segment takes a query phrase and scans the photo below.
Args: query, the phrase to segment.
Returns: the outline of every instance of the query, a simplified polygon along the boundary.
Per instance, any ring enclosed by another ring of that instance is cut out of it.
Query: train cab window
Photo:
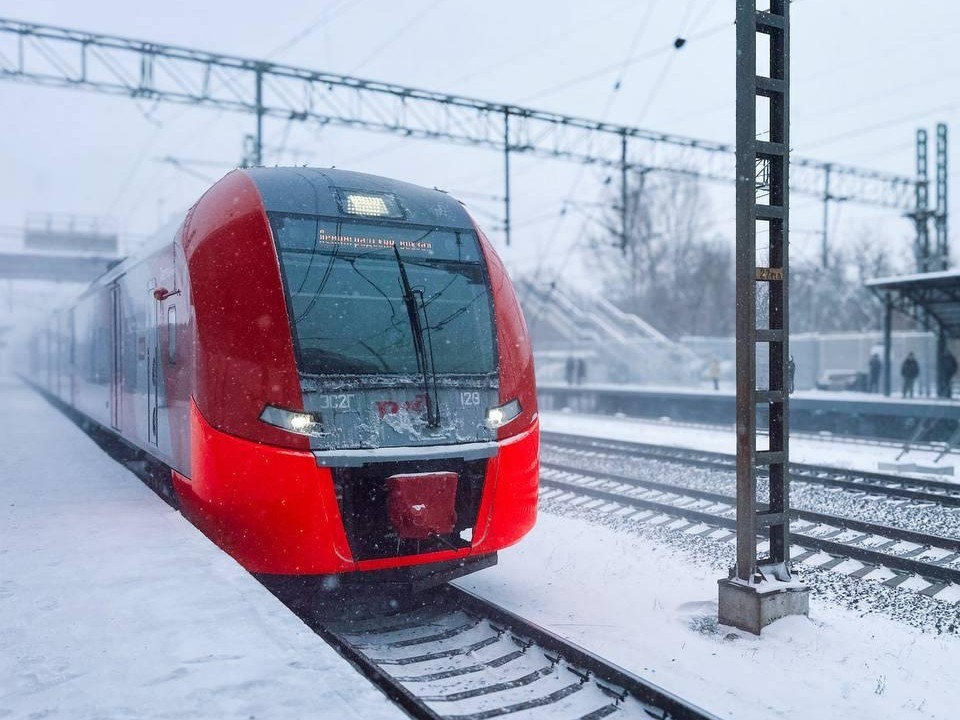
[[[168,308],[167,317],[167,331],[168,353],[168,361],[171,365],[176,362],[176,340],[177,336],[176,329],[176,306],[172,306]]]
[[[359,222],[271,212],[271,224],[279,253],[300,369],[308,374],[418,374],[418,356],[415,346],[420,341],[432,355],[434,371],[439,374],[489,374],[497,372],[492,306],[485,266],[476,235],[473,231],[388,223]],[[412,322],[411,307],[417,308],[418,322]]]

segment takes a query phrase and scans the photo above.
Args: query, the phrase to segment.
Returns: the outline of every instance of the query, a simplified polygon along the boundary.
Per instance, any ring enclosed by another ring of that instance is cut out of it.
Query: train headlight
[[[484,423],[488,427],[494,429],[499,428],[509,423],[518,417],[521,413],[522,409],[518,399],[514,399],[500,406],[489,408],[487,409]]]
[[[329,434],[323,430],[322,418],[319,413],[313,413],[298,411],[292,411],[268,405],[263,410],[259,419],[268,424],[299,434],[314,437],[323,437]]]
[[[383,217],[395,219],[404,219],[405,214],[396,197],[392,193],[366,192],[338,189],[337,198],[342,212],[349,215],[375,217]]]

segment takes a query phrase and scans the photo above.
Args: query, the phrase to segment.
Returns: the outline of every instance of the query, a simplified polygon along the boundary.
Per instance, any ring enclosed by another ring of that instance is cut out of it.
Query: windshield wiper
[[[426,398],[427,420],[428,427],[434,428],[440,425],[437,379],[433,358],[432,345],[429,332],[425,335],[415,294],[409,282],[404,264],[401,258],[398,245],[394,242],[394,251],[398,266],[404,294],[404,299],[408,314],[412,332],[418,370],[423,376],[423,385]],[[420,303],[423,306],[423,297],[421,292]]]

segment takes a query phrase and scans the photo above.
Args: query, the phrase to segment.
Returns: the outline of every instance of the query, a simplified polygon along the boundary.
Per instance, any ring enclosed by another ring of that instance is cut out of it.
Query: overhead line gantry
[[[623,179],[632,170],[678,173],[731,184],[736,178],[734,145],[467,97],[189,48],[0,18],[0,75],[3,79],[250,113],[256,117],[256,132],[249,156],[252,164],[262,164],[263,122],[268,117],[368,130],[493,149],[504,153],[505,187],[509,187],[509,158],[514,152],[620,169]],[[845,201],[913,212],[916,178],[834,163],[791,157],[791,190],[825,199],[842,197]],[[509,243],[509,192],[505,200],[505,226]]]

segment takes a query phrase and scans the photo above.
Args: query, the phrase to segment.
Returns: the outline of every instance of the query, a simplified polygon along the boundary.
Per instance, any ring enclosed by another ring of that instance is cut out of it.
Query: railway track
[[[530,622],[468,592],[450,585],[416,595],[414,604],[409,591],[399,594],[411,604],[400,609],[390,600],[389,611],[364,612],[382,599],[371,600],[369,591],[349,597],[325,590],[308,579],[259,576],[259,580],[275,595],[410,716],[427,720],[482,720],[502,717],[511,720],[532,720],[549,715],[552,720],[576,719],[719,720],[716,716]],[[54,398],[41,393],[79,425],[116,460],[126,466],[165,501],[175,507],[175,498],[158,479],[162,474],[138,452],[91,424]],[[349,616],[330,618],[331,612],[342,614],[345,607]]]
[[[898,498],[921,503],[928,502],[950,507],[960,507],[960,484],[927,479],[918,479],[881,473],[790,462],[791,480],[878,496]],[[557,433],[543,432],[542,445],[547,450],[550,446],[587,453],[638,457],[732,472],[736,471],[735,456],[728,454],[623,441],[593,438]]]
[[[942,537],[856,520],[801,510],[791,510],[793,521],[791,540],[794,547],[792,562],[802,562],[821,553],[828,555],[818,566],[828,570],[848,560],[857,560],[862,566],[849,574],[856,577],[864,577],[881,568],[891,570],[893,576],[882,582],[895,588],[913,577],[920,577],[928,584],[920,592],[933,597],[952,584],[960,582],[960,539]],[[596,472],[550,463],[541,463],[542,498],[573,501],[579,496],[593,501],[592,508],[649,521],[659,517],[681,519],[688,523],[684,530],[722,542],[735,539],[735,497],[604,472]]]
[[[482,720],[501,717],[518,720],[579,718],[585,720],[604,718],[680,720],[715,720],[715,716],[565,640],[556,635],[469,592],[448,585],[418,596],[417,603],[383,612],[366,612],[343,618],[323,616],[329,611],[316,603],[313,591],[303,592],[299,599],[271,588],[292,610],[412,717],[428,719]]]

